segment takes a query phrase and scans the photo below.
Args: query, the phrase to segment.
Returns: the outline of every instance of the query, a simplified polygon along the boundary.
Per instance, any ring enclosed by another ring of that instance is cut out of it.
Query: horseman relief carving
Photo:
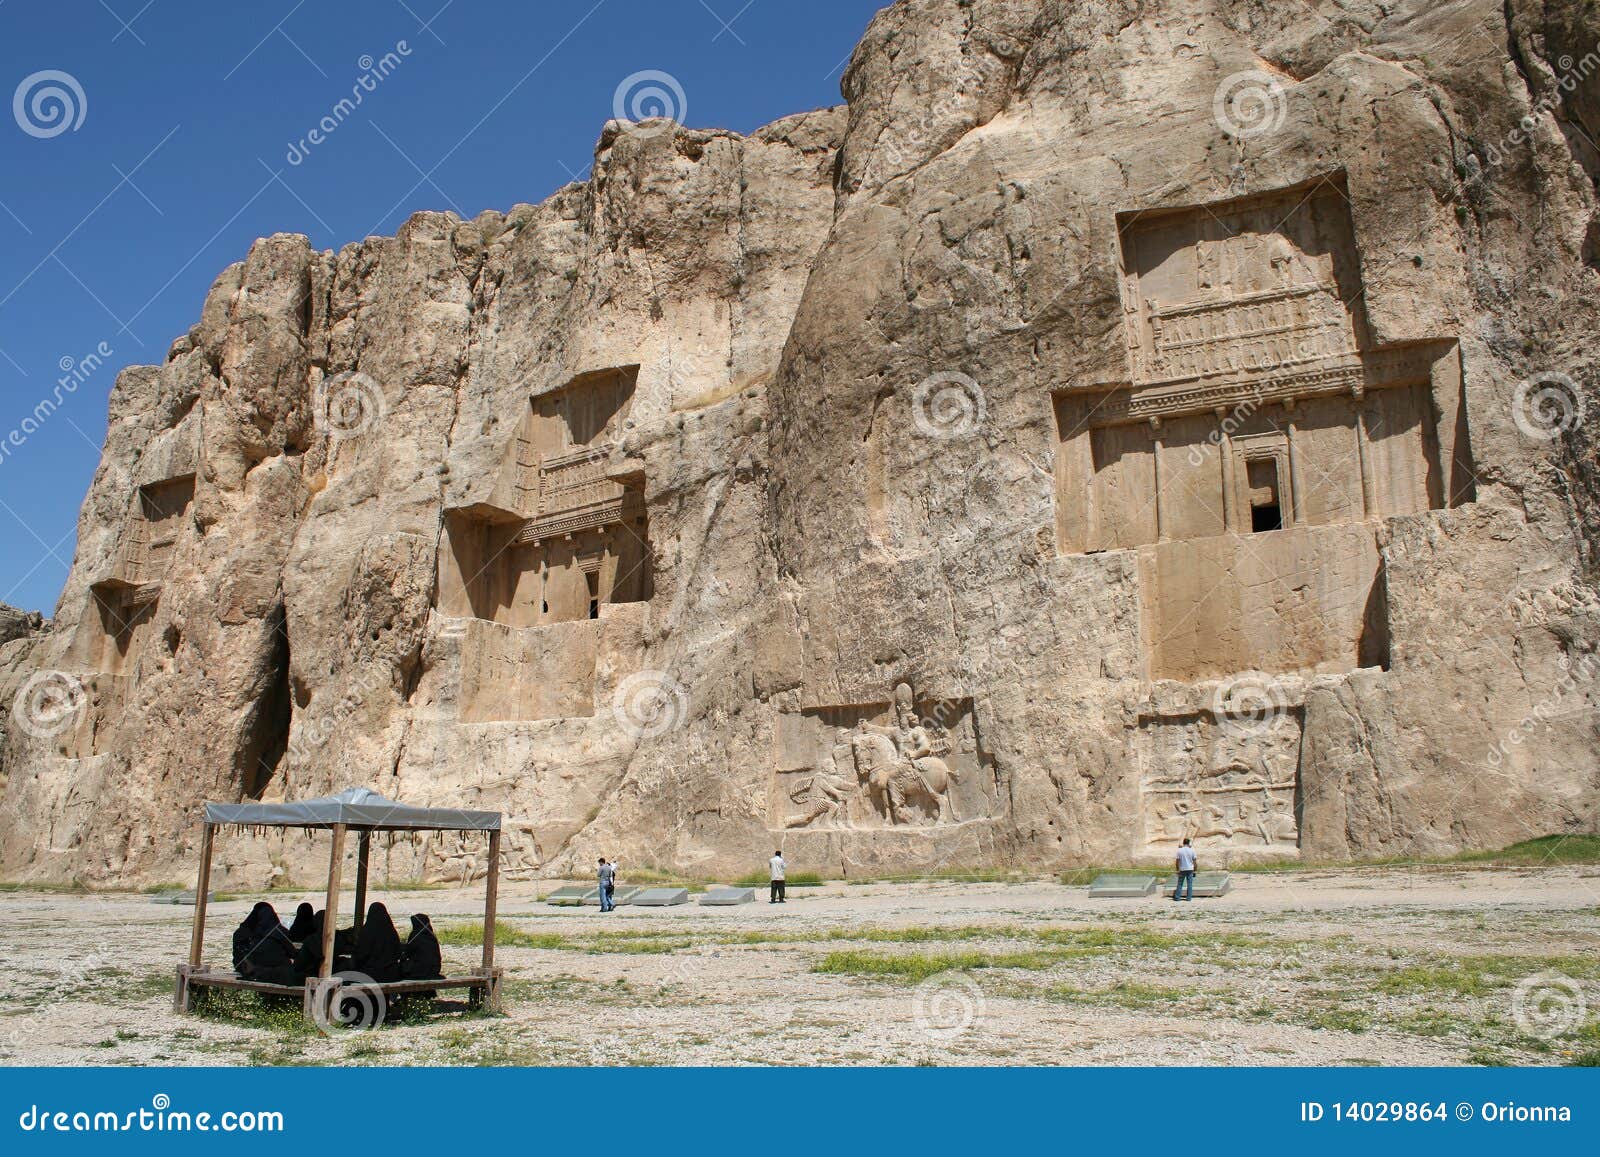
[[[779,768],[774,791],[773,826],[781,828],[870,828],[947,825],[990,815],[992,776],[980,751],[969,699],[926,703],[920,716],[910,685],[897,685],[892,704],[824,709],[787,717],[780,723]]]

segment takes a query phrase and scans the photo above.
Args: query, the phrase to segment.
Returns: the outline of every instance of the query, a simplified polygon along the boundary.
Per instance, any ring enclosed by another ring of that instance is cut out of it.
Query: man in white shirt
[[[1189,838],[1185,838],[1177,852],[1175,862],[1177,877],[1173,898],[1174,901],[1185,900],[1191,901],[1196,867],[1196,856]]]
[[[786,863],[780,850],[776,850],[770,860],[770,894],[769,903],[786,903],[785,886],[785,877]]]

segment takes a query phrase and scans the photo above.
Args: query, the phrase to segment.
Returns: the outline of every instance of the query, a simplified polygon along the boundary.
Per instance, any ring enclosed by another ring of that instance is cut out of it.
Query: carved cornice
[[[1098,428],[1242,407],[1336,395],[1359,396],[1369,390],[1393,388],[1429,381],[1432,365],[1450,342],[1425,342],[1321,359],[1300,365],[1278,366],[1259,372],[1191,377],[1136,385],[1098,384],[1059,390],[1060,395],[1105,395],[1088,417],[1087,425]]]

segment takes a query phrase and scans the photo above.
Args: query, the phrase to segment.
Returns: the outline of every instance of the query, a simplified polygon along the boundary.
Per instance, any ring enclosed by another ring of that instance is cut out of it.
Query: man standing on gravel
[[[607,862],[604,857],[599,857],[598,880],[600,907],[601,913],[614,911],[615,866]]]
[[[775,851],[769,862],[770,872],[770,894],[769,903],[786,903],[785,891],[786,885],[786,864],[780,849]]]
[[[1189,838],[1184,838],[1175,858],[1175,864],[1177,875],[1173,898],[1174,901],[1185,900],[1192,901],[1193,884],[1196,871],[1196,857]]]

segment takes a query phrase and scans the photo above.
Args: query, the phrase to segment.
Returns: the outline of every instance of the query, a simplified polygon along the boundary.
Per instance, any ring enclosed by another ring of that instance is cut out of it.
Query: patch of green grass
[[[694,939],[660,934],[621,932],[598,933],[572,946],[592,954],[615,953],[650,954],[664,954],[695,945]]]
[[[663,954],[692,946],[695,942],[693,938],[660,931],[603,931],[584,936],[570,936],[552,932],[530,932],[504,921],[495,921],[496,947],[578,951],[594,954],[614,953]],[[449,925],[435,930],[441,943],[461,947],[479,947],[484,939],[482,921]]]
[[[1568,834],[1541,837],[1520,842],[1494,852],[1475,852],[1463,853],[1454,858],[1455,862],[1471,863],[1484,862],[1523,866],[1600,863],[1600,834]]]
[[[889,978],[910,981],[920,980],[945,971],[1012,968],[1036,970],[1048,968],[1066,958],[1061,952],[1044,950],[1002,953],[971,951],[932,953],[882,953],[865,950],[843,950],[829,953],[813,965],[812,972]]]
[[[1495,985],[1482,971],[1456,965],[1435,966],[1425,965],[1413,965],[1379,975],[1373,986],[1377,991],[1393,994],[1428,993],[1446,993],[1458,996],[1486,996]]]
[[[557,933],[528,932],[502,920],[496,920],[495,925],[495,940],[498,947],[553,949],[569,947],[567,938]],[[436,928],[436,934],[441,944],[460,947],[480,947],[483,942],[484,925],[482,921],[455,924],[451,924]]]
[[[911,873],[874,876],[852,877],[843,882],[853,885],[864,885],[884,883],[945,882],[974,883],[1026,883],[1038,879],[1038,876],[1007,869],[974,867],[976,868],[947,868],[925,873]]]
[[[819,874],[812,872],[799,872],[787,874],[786,887],[793,888],[818,887],[823,886],[826,882]],[[753,872],[733,882],[736,887],[766,887],[770,881],[768,874],[763,872]]]
[[[1070,1003],[1102,1006],[1107,1005],[1136,1010],[1147,1009],[1158,1006],[1171,1006],[1175,1011],[1194,1005],[1198,994],[1193,990],[1154,985],[1133,981],[1122,981],[1102,989],[1080,989],[1070,985],[1054,985],[1043,991],[1049,999]]]
[[[272,997],[245,990],[223,989],[200,989],[194,994],[193,1009],[195,1014],[205,1019],[245,1025],[270,1031],[285,1037],[309,1037],[317,1034],[317,1027],[305,1021],[300,1000]]]
[[[1411,1035],[1433,1038],[1443,1037],[1471,1027],[1471,1023],[1449,1012],[1432,1007],[1408,1012],[1390,1019],[1385,1022],[1401,1032]]]
[[[1566,1062],[1569,1067],[1600,1067],[1600,1048],[1590,1048],[1578,1053]]]
[[[1335,1007],[1333,1008],[1313,1010],[1304,1016],[1305,1023],[1315,1028],[1336,1030],[1357,1033],[1366,1032],[1371,1026],[1372,1021],[1371,1014],[1366,1009],[1347,1007]]]
[[[1444,867],[1467,865],[1521,867],[1600,863],[1600,834],[1566,834],[1545,836],[1520,842],[1498,850],[1467,851],[1446,856],[1397,856],[1372,859],[1336,860],[1261,859],[1227,865],[1227,871],[1243,874],[1268,874],[1367,868],[1394,869]],[[1164,865],[1115,865],[1070,869],[1059,874],[1059,882],[1067,886],[1087,886],[1100,874],[1164,874],[1171,869]]]

